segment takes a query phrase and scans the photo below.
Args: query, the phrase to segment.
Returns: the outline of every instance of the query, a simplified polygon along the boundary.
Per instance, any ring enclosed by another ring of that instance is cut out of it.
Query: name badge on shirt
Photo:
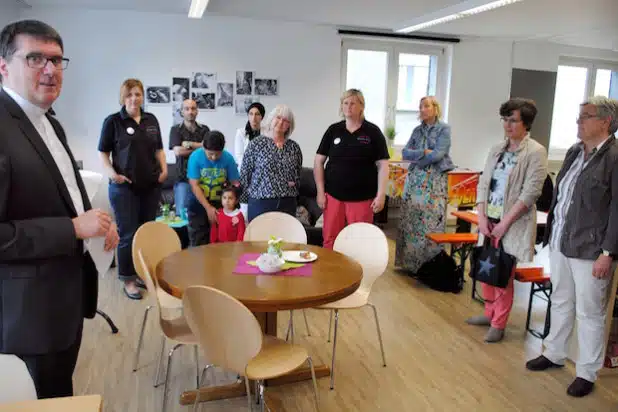
[[[128,127],[126,130],[129,135],[133,135],[135,132],[135,131],[132,127]]]
[[[341,142],[341,138],[337,137],[339,138],[334,139],[334,144],[337,145]]]

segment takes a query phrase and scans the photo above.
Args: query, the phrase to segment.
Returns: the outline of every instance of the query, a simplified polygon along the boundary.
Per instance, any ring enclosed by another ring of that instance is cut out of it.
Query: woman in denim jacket
[[[446,219],[447,191],[447,171],[454,169],[449,153],[451,142],[451,131],[449,125],[441,121],[441,108],[434,96],[427,96],[420,99],[419,116],[422,123],[416,127],[402,152],[403,159],[410,162],[403,194],[403,201],[401,217],[396,245],[395,265],[406,271],[416,273],[422,264],[436,256],[442,248],[429,240],[424,236],[430,232],[444,232]]]

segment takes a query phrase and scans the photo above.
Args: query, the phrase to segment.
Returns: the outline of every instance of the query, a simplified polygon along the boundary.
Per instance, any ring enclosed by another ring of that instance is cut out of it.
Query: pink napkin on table
[[[301,267],[289,269],[274,273],[263,273],[257,266],[253,266],[248,263],[250,261],[255,261],[261,255],[258,253],[248,253],[240,256],[233,272],[234,274],[243,275],[243,274],[260,275],[287,276],[307,277],[312,275],[312,264],[306,264]]]

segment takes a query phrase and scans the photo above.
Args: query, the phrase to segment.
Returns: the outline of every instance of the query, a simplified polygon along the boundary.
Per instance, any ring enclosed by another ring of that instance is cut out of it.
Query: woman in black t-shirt
[[[389,169],[388,162],[389,156],[385,137],[378,127],[364,119],[365,102],[361,90],[351,89],[344,93],[341,99],[341,110],[344,120],[331,125],[325,133],[318,149],[314,164],[314,175],[316,183],[318,204],[324,211],[324,223],[323,227],[324,247],[332,249],[335,239],[345,225],[360,222],[373,223],[374,214],[380,212],[384,206]]]
[[[110,179],[109,196],[117,223],[120,240],[117,254],[119,279],[124,282],[123,292],[131,299],[141,299],[142,295],[138,287],[144,287],[144,283],[140,280],[135,271],[132,256],[132,243],[134,235],[140,225],[156,218],[160,197],[160,186],[167,176],[167,166],[159,124],[155,116],[142,110],[144,91],[141,81],[134,79],[128,79],[122,84],[120,96],[121,110],[107,117],[103,124],[98,150],[105,169]]]

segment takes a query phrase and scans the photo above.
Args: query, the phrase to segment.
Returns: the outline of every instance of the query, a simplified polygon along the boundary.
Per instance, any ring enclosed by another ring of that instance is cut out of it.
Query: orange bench
[[[427,233],[426,237],[434,242],[438,244],[451,244],[451,257],[455,258],[457,255],[459,258],[459,263],[458,268],[462,274],[464,273],[465,263],[473,248],[478,241],[478,234],[474,233]]]
[[[550,327],[551,301],[552,286],[550,276],[544,273],[543,267],[526,267],[522,268],[517,268],[515,272],[515,280],[524,283],[531,283],[531,287],[526,322],[526,331],[530,333],[534,336],[540,339],[546,338],[549,333]],[[547,302],[547,308],[543,332],[538,331],[530,328],[530,323],[533,298],[536,296]]]

